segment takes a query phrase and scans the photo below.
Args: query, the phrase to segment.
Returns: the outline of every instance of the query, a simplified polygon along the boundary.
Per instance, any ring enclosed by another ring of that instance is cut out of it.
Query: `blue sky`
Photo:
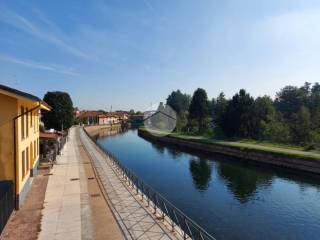
[[[131,108],[144,110],[152,103],[163,101],[172,90],[178,89],[191,95],[196,88],[201,87],[206,89],[210,98],[214,97],[223,90],[229,98],[242,87],[255,96],[267,94],[272,96],[284,85],[301,85],[306,81],[313,82],[320,81],[320,1],[316,0],[186,0],[127,0],[85,1],[75,0],[61,1],[17,1],[9,0],[0,2],[0,83],[32,93],[41,97],[48,91],[58,90],[70,92],[75,105],[83,109],[110,109],[111,104],[116,109],[128,110]]]

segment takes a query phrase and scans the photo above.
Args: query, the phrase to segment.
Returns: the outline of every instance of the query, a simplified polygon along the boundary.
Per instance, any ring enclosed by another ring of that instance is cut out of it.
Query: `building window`
[[[29,131],[29,117],[28,108],[26,108],[26,137],[30,136],[28,135]]]
[[[37,140],[37,154],[39,157],[39,137]]]
[[[37,122],[36,131],[37,133],[39,130],[39,113],[36,113],[36,120],[35,121]]]
[[[34,159],[36,159],[37,154],[36,150],[37,152],[36,148],[37,150],[36,141],[35,139],[34,142],[34,150],[33,148],[34,155]]]
[[[21,139],[24,139],[25,137],[25,131],[24,128],[25,130],[24,115],[22,115],[21,118]],[[21,113],[19,114],[23,114],[24,113],[24,108],[25,107],[21,106],[21,111],[20,109]]]
[[[36,127],[37,123],[36,119],[37,121],[36,116],[36,112],[35,110],[33,117],[34,115],[34,134],[36,131]]]
[[[25,175],[25,151],[22,151],[22,181]]]
[[[26,150],[26,170],[28,171],[30,166],[29,159],[29,147],[27,147]]]
[[[30,115],[30,127],[33,127],[33,113],[31,110]]]

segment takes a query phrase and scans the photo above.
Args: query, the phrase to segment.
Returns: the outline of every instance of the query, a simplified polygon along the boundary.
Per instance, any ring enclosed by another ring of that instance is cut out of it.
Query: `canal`
[[[264,165],[260,166],[218,155],[208,155],[180,149],[149,141],[138,136],[137,130],[130,130],[120,134],[106,137],[102,137],[97,140],[101,147],[110,150],[127,167],[134,172],[143,180],[154,188],[216,238],[223,239],[319,239],[320,233],[320,181],[313,176],[303,175],[285,170],[271,168]]]

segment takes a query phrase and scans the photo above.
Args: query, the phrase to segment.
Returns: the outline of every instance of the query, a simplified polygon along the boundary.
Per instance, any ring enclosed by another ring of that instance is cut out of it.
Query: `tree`
[[[191,98],[188,94],[184,94],[179,90],[175,91],[171,91],[173,92],[168,96],[166,103],[177,113],[177,118],[176,131],[181,131],[187,124],[187,112],[189,108],[190,104]]]
[[[43,121],[47,129],[48,128],[53,128],[57,130],[60,129],[67,129],[71,127],[73,123],[73,104],[71,99],[68,93],[56,91],[57,92],[47,92],[45,95],[43,100],[47,103],[52,107],[52,110],[43,114]]]
[[[209,111],[208,106],[208,100],[206,91],[204,89],[198,88],[194,93],[192,98],[191,103],[189,107],[189,120],[197,120],[198,122],[198,131],[201,132],[202,132],[203,128],[203,123],[204,119],[208,116]]]
[[[167,98],[166,104],[170,106],[173,110],[175,110],[178,115],[182,113],[184,113],[188,110],[190,103],[190,96],[186,94],[181,93],[180,89],[176,91],[172,91],[172,92]]]
[[[312,88],[311,91],[310,99],[309,104],[309,108],[311,116],[311,120],[313,125],[313,129],[320,129],[320,85],[319,83],[315,83]]]
[[[306,88],[300,88],[293,86],[287,86],[280,90],[281,91],[277,93],[276,97],[275,104],[277,108],[282,114],[284,118],[288,120],[292,120],[293,116],[293,114],[297,113],[301,106],[307,104],[305,103],[306,99],[306,94],[307,96]]]
[[[310,114],[309,110],[305,106],[301,106],[298,112],[294,116],[294,121],[292,127],[293,139],[295,143],[306,144],[304,143],[312,142],[312,131],[311,126],[312,126]]]
[[[287,123],[283,121],[279,115],[280,114],[276,114],[270,121],[266,122],[267,121],[262,121],[260,124],[260,130],[259,134],[261,140],[265,140],[273,142],[284,143],[286,143],[291,142],[291,138],[290,129]]]
[[[262,129],[262,124],[267,124],[272,121],[276,121],[276,110],[273,103],[272,99],[268,96],[262,96],[264,97],[259,97],[255,100],[254,105],[254,112],[252,117],[253,119],[254,125],[254,129],[252,129],[252,137],[257,138],[261,138],[263,134],[262,133],[263,127]]]
[[[223,118],[221,127],[226,136],[233,137],[250,137],[254,136],[253,131],[255,125],[254,114],[254,99],[242,88],[236,95],[234,95],[232,99],[227,106],[225,114]]]
[[[217,98],[216,101],[214,98],[212,101],[212,112],[213,120],[215,127],[218,131],[221,131],[225,115],[227,107],[228,107],[228,101],[225,97],[225,95],[222,91]]]

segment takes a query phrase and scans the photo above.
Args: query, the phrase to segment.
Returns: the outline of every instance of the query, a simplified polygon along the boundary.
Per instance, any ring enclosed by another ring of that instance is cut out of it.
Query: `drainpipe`
[[[13,118],[14,132],[14,190],[15,208],[17,210],[19,210],[19,200],[17,196],[17,193],[16,184],[18,180],[17,177],[17,149],[16,138],[17,140],[16,133],[16,120],[22,116],[39,108],[40,108],[41,102],[39,101],[37,106],[17,116]]]

